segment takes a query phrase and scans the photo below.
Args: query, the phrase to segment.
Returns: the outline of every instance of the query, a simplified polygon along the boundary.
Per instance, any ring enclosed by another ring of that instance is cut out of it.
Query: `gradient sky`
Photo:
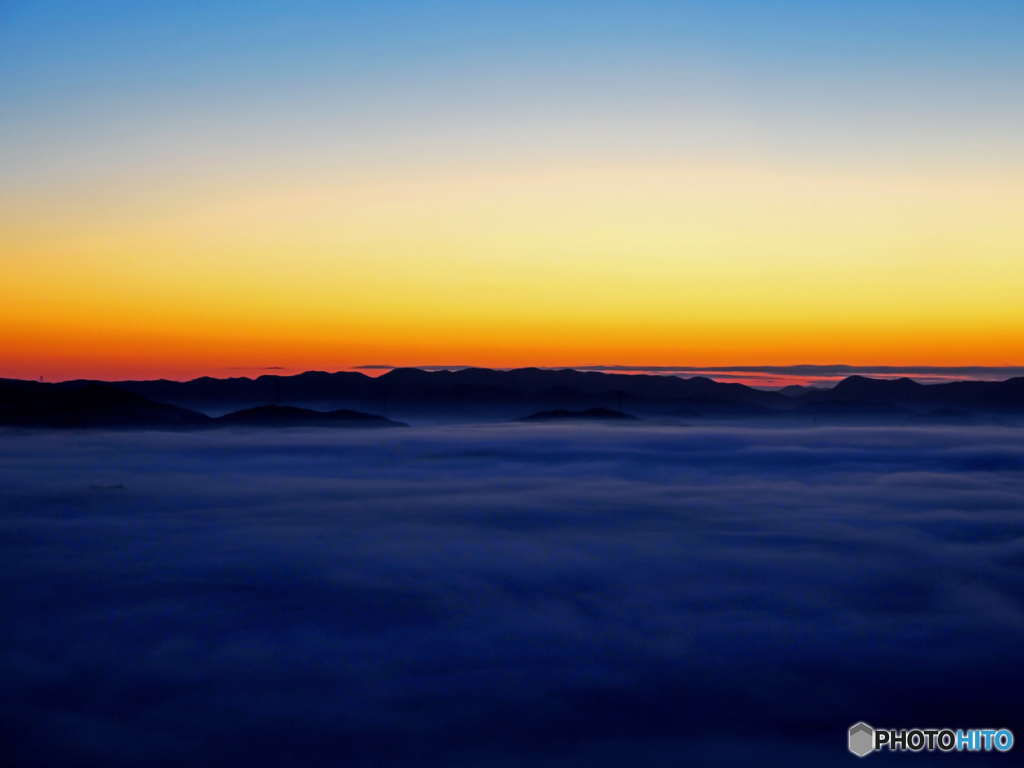
[[[0,2],[0,376],[63,378],[227,375],[231,367],[343,368],[366,364],[717,366],[818,364],[889,365],[1024,365],[1024,4],[1020,2],[664,2],[633,3],[23,2]]]

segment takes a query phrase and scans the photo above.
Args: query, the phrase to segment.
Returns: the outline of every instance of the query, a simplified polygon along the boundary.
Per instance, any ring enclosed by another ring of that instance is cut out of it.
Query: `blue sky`
[[[1003,365],[1024,363],[1019,337],[1024,149],[1024,7],[1019,2],[411,3],[6,3],[0,5],[0,246],[18,302],[0,310],[5,347],[18,350],[8,375],[200,374],[215,364],[334,368],[365,364],[622,365]],[[153,349],[166,342],[177,349],[174,371],[133,351],[92,371],[69,357],[68,344],[92,361],[114,348]],[[680,310],[683,293],[708,300]],[[797,339],[794,328],[826,329]],[[103,317],[84,331],[81,317]],[[796,339],[780,351],[773,339]]]
[[[7,171],[32,187],[57,173],[95,175],[95,162],[140,168],[171,162],[230,163],[232,155],[272,164],[274,152],[300,164],[310,146],[355,163],[370,155],[375,163],[462,160],[481,162],[518,153],[526,159],[567,156],[583,150],[620,156],[677,152],[681,143],[699,153],[745,155],[794,164],[1016,165],[1024,160],[1018,136],[1024,125],[1024,9],[1012,2],[558,3],[226,3],[6,3],[0,12],[0,131],[7,149],[0,156]]]

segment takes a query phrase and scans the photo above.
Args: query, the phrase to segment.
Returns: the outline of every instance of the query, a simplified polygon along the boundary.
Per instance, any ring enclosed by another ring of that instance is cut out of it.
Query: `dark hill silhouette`
[[[169,403],[215,415],[263,405],[287,403],[304,405],[323,404],[331,411],[344,404],[369,403],[379,407],[382,402],[383,391],[375,380],[360,373],[339,372],[333,373],[311,371],[294,376],[265,375],[257,378],[235,377],[223,379],[204,377],[184,382],[165,380],[111,382],[113,386],[135,393],[156,401]],[[66,382],[64,386],[82,385],[86,382]]]
[[[286,406],[267,405],[243,410],[222,416],[214,420],[217,425],[238,426],[346,426],[369,427],[407,427],[406,423],[389,420],[381,416],[343,409],[331,412],[324,412],[301,408]]]
[[[377,380],[396,394],[412,392],[478,389],[533,395],[559,389],[587,395],[614,395],[620,392],[626,397],[655,402],[674,401],[692,398],[711,397],[727,401],[777,405],[783,402],[784,396],[734,383],[724,384],[705,377],[680,378],[676,376],[616,374],[568,369],[552,370],[529,368],[501,371],[486,369],[470,368],[457,371],[440,371],[430,372],[417,369],[394,369]]]
[[[308,372],[294,376],[266,375],[254,379],[240,378],[217,379],[206,377],[190,381],[122,381],[108,384],[153,400],[216,415],[270,404],[294,406],[326,411],[342,408],[387,415],[389,407],[414,416],[440,414],[453,418],[511,418],[528,410],[583,409],[598,407],[664,415],[688,400],[711,400],[754,404],[770,408],[791,406],[792,398],[738,384],[722,384],[701,376],[687,379],[663,375],[635,375],[528,368],[507,371],[473,368],[454,371],[429,371],[407,368],[393,370],[377,378],[351,372]],[[72,390],[93,382],[71,381],[54,386]]]
[[[403,427],[408,425],[379,416],[348,410],[325,412],[285,406],[262,406],[237,412],[215,419],[200,413],[172,405],[156,402],[113,386],[88,383],[73,387],[33,382],[19,382],[15,385],[0,382],[0,426],[75,428],[151,428],[200,429],[218,426],[245,425],[266,427],[315,425],[320,426]]]
[[[743,419],[773,417],[780,415],[783,411],[779,409],[748,402],[739,402],[707,397],[705,398],[690,398],[682,401],[682,406],[674,410],[671,415],[689,418],[704,418]]]
[[[906,377],[893,380],[874,379],[857,375],[849,377],[841,381],[829,391],[831,400],[843,400],[867,402],[882,402],[913,401],[927,395],[926,391],[929,387]]]
[[[780,394],[792,397],[800,396],[806,394],[810,388],[802,385],[793,385],[789,385],[776,390]]]
[[[38,384],[33,387],[0,384],[0,425],[24,427],[97,428],[193,428],[207,426],[212,420],[205,415],[175,406],[151,401],[138,395],[115,387],[90,383],[74,389],[63,389],[54,385]]]
[[[805,402],[834,402],[838,401],[886,404],[908,408],[919,412],[945,409],[981,413],[1024,413],[1024,377],[1012,378],[1001,382],[969,381],[924,385],[907,378],[892,380],[876,379],[860,376],[851,376],[840,382],[832,389],[810,392],[800,398]]]
[[[583,420],[614,421],[640,421],[635,416],[622,412],[604,408],[592,408],[580,411],[556,410],[535,413],[517,420],[518,421],[553,421],[572,420],[576,421]]]
[[[796,397],[804,395],[810,392],[822,391],[830,387],[816,386],[812,386],[792,384],[781,388],[782,389],[775,390],[780,394],[790,397]]]
[[[670,375],[638,375],[527,368],[506,371],[474,368],[452,371],[428,371],[404,367],[374,378],[356,372],[308,372],[294,376],[217,379],[206,377],[186,382],[160,380],[105,383],[76,381],[45,385],[34,382],[0,380],[8,389],[34,391],[46,386],[51,391],[71,392],[95,384],[115,388],[161,403],[216,416],[272,404],[321,412],[345,410],[425,421],[507,421],[525,413],[559,410],[579,412],[597,407],[631,412],[641,417],[698,419],[795,418],[866,420],[881,423],[939,411],[956,412],[1015,423],[1024,417],[1024,376],[1000,382],[972,381],[922,385],[910,379],[889,380],[850,376],[831,389],[786,387],[785,393],[759,390],[737,383],[720,383],[704,377],[682,378]]]

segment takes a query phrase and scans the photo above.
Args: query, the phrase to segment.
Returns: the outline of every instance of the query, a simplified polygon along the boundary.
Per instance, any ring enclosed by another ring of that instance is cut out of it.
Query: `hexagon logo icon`
[[[849,751],[859,757],[863,757],[873,751],[874,731],[872,727],[863,722],[859,722],[849,729],[848,744]]]

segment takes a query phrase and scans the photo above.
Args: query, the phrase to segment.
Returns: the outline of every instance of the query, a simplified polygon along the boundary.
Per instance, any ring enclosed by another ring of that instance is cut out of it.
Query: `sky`
[[[824,365],[883,366],[1022,366],[1024,350],[1024,5],[1018,2],[431,2],[0,2],[0,377],[186,378],[264,367],[336,370],[363,365],[408,365],[700,367]]]

